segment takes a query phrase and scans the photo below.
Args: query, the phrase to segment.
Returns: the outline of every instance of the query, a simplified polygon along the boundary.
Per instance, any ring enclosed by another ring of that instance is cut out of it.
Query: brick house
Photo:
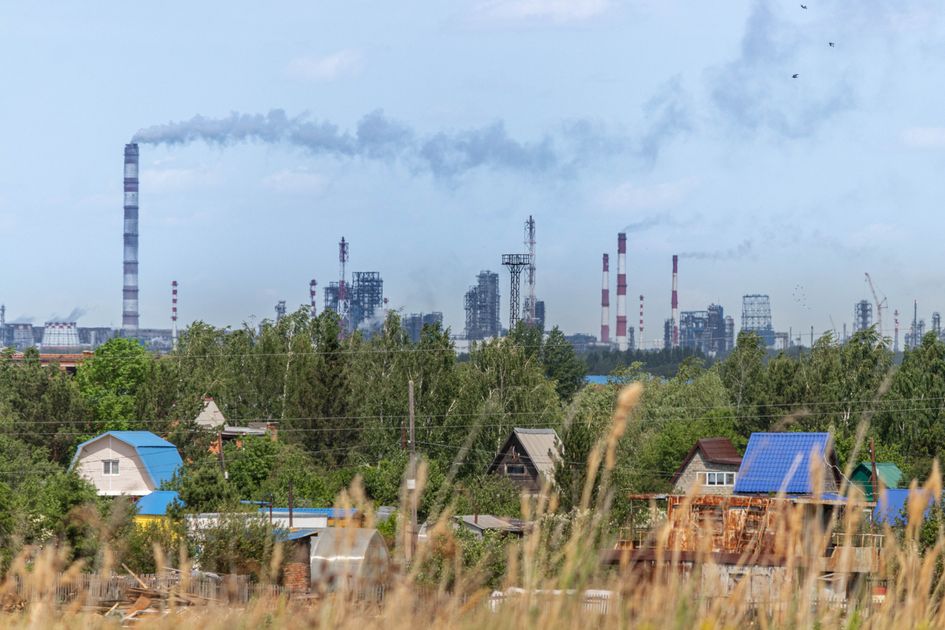
[[[674,494],[688,494],[695,486],[699,494],[732,495],[738,470],[743,459],[728,438],[701,438],[692,447],[671,479]]]

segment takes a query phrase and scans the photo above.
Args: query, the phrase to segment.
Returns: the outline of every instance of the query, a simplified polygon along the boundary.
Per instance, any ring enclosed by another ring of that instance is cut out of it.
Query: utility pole
[[[406,549],[407,561],[411,560],[416,547],[417,535],[417,471],[415,433],[414,390],[414,381],[409,379],[408,384],[409,426],[409,443],[410,451],[409,468],[407,482],[408,498],[410,509],[410,519],[409,534]]]
[[[878,491],[878,480],[879,482],[876,466],[874,439],[871,436],[870,441],[871,471],[871,484],[873,501],[877,501]]]
[[[291,531],[293,527],[294,498],[293,487],[293,481],[290,479],[288,483],[288,498],[289,520],[289,530]]]

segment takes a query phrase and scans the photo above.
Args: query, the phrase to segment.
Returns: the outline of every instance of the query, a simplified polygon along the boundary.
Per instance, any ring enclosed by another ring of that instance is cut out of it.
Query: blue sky
[[[181,318],[230,325],[272,315],[275,301],[303,304],[312,276],[323,286],[338,276],[337,241],[343,234],[351,243],[351,270],[381,270],[391,305],[409,311],[442,310],[454,331],[462,332],[462,295],[480,269],[499,270],[500,254],[522,250],[522,222],[532,213],[538,224],[538,295],[547,302],[549,319],[569,332],[599,330],[600,253],[615,252],[617,231],[630,228],[630,320],[636,320],[638,294],[647,296],[647,339],[658,337],[669,310],[670,256],[680,252],[680,303],[685,311],[719,301],[738,321],[743,293],[770,293],[777,329],[822,331],[852,320],[853,303],[869,295],[862,273],[870,272],[892,307],[909,312],[918,298],[921,318],[945,307],[945,256],[939,243],[945,227],[945,112],[942,108],[945,35],[942,12],[933,2],[827,1],[717,3],[644,0],[485,0],[383,3],[349,2],[5,3],[0,9],[1,86],[0,219],[4,237],[0,297],[11,319],[31,316],[38,322],[82,307],[84,325],[120,324],[122,145],[137,133],[157,143],[141,145],[141,326],[169,326],[170,281],[179,280]]]

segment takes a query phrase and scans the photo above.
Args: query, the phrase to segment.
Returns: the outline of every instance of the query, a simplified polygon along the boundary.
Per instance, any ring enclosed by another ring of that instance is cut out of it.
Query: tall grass
[[[610,428],[587,460],[587,479],[579,509],[561,515],[551,487],[522,505],[526,518],[540,524],[507,548],[506,569],[501,578],[502,599],[493,598],[488,566],[466,566],[447,506],[410,563],[402,561],[410,533],[402,526],[394,554],[397,567],[381,602],[343,591],[327,592],[310,599],[258,598],[243,606],[212,605],[170,610],[143,623],[156,627],[197,628],[313,627],[391,630],[422,627],[473,628],[736,628],[740,627],[779,628],[835,627],[866,628],[945,627],[942,570],[945,536],[941,529],[923,551],[919,539],[927,501],[919,492],[908,504],[909,525],[897,534],[885,528],[885,544],[879,552],[879,569],[867,584],[842,602],[824,599],[821,573],[804,567],[824,555],[833,532],[860,532],[866,529],[856,492],[845,486],[850,507],[825,523],[810,518],[810,508],[785,502],[772,522],[775,545],[786,559],[786,579],[776,583],[770,598],[752,597],[750,580],[743,580],[731,589],[723,586],[708,543],[710,536],[698,523],[655,522],[649,538],[656,560],[650,565],[631,565],[627,555],[617,567],[601,563],[601,553],[614,548],[616,540],[609,519],[612,504],[626,499],[615,495],[611,482],[617,446],[642,390],[637,384],[621,391]],[[61,549],[27,550],[15,561],[0,590],[0,601],[13,608],[17,583],[31,594],[22,609],[0,615],[0,626],[82,628],[116,627],[116,619],[84,611],[81,597],[69,605],[56,605],[53,587],[58,575],[77,576],[84,567],[67,564]],[[681,570],[674,529],[689,527],[698,543],[697,561]],[[372,513],[362,490],[356,483],[338,502]],[[856,551],[851,538],[835,552],[840,567],[855,560]],[[930,496],[941,497],[941,478],[937,465],[923,488]],[[747,569],[759,560],[756,553],[746,549],[738,565]],[[603,600],[588,595],[591,590],[608,591]],[[435,563],[438,577],[431,582],[428,568]],[[885,599],[874,599],[882,583],[886,590]],[[277,571],[274,564],[262,579],[273,579]],[[814,478],[825,475],[823,467],[813,466]],[[156,549],[159,566],[165,561],[161,550]],[[422,487],[425,476],[421,467],[417,482]],[[411,500],[405,492],[402,506]]]

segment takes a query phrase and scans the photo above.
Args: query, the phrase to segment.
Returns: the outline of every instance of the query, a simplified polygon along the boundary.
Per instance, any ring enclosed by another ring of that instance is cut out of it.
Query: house
[[[145,496],[160,488],[163,483],[171,479],[183,463],[176,446],[148,431],[109,431],[80,444],[69,468],[92,483],[100,496]]]
[[[504,475],[524,490],[533,493],[540,492],[543,478],[553,481],[555,465],[559,456],[560,440],[554,429],[546,428],[515,428],[502,446],[488,469],[489,474]]]
[[[154,523],[165,523],[169,508],[176,501],[180,501],[179,494],[175,491],[162,491],[158,490],[142,497],[136,502],[136,514],[134,518],[135,523],[139,525],[146,525]]]
[[[755,433],[751,434],[742,462],[736,474],[734,495],[773,495],[783,491],[788,495],[807,495],[822,494],[828,496],[837,493],[840,486],[840,472],[829,433],[784,432],[780,433]],[[823,487],[815,487],[811,473],[812,457],[823,468]]]
[[[195,423],[202,428],[214,430],[226,424],[226,419],[212,397],[205,395],[202,409],[195,419]]]
[[[530,528],[532,524],[518,519],[482,514],[474,515],[459,515],[454,517],[457,523],[474,534],[477,538],[481,538],[486,531],[495,531],[521,539]]]
[[[878,496],[878,492],[874,491],[872,483],[872,462],[862,462],[854,468],[850,477],[851,482],[862,490],[867,502],[874,502]],[[898,488],[904,473],[892,462],[876,462],[875,467],[881,486],[892,489]]]
[[[893,527],[905,525],[908,518],[908,512],[907,508],[911,499],[926,505],[923,514],[923,518],[928,518],[935,498],[932,492],[923,488],[909,489],[902,489],[884,489],[878,493],[876,504],[872,512],[873,522],[880,525],[886,525]]]
[[[687,494],[695,487],[698,494],[732,495],[738,469],[743,459],[728,438],[700,438],[692,447],[671,479],[676,494]]]

